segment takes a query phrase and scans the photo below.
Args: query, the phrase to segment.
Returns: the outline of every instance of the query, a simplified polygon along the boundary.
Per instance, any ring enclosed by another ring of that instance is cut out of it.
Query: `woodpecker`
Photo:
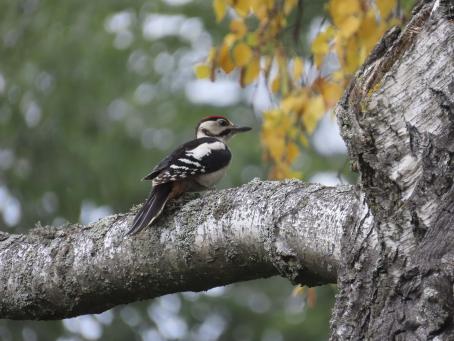
[[[198,124],[195,131],[196,138],[179,146],[176,150],[166,157],[147,175],[142,180],[152,180],[152,188],[149,196],[133,220],[132,226],[126,235],[134,235],[153,223],[160,214],[168,200],[176,198],[186,192],[202,191],[211,188],[222,179],[231,159],[231,153],[226,143],[235,133],[250,131],[251,127],[238,127],[226,118],[222,116],[210,116],[201,120]]]

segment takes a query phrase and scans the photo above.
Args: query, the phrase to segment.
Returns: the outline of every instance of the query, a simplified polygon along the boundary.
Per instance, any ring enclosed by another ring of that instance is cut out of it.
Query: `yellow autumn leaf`
[[[326,107],[331,107],[335,105],[339,99],[343,92],[343,86],[341,86],[341,84],[328,81],[325,79],[321,79],[318,83],[318,87],[319,91],[323,97]]]
[[[303,117],[303,122],[307,132],[310,134],[313,132],[316,126],[319,121],[323,116],[325,109],[324,103],[323,99],[321,95],[316,95],[308,100],[306,104],[305,111]]]
[[[266,4],[267,9],[269,10],[273,9],[276,5],[276,0],[259,0],[262,1]]]
[[[360,0],[330,0],[329,5],[329,11],[335,25],[339,27],[339,26],[347,17],[352,16],[359,16],[361,13],[361,5]]]
[[[273,160],[278,162],[283,158],[285,151],[285,144],[283,136],[275,133],[276,131],[274,130],[272,131],[264,131],[263,134],[262,140],[267,146],[268,144],[268,150],[270,155]]]
[[[209,78],[211,74],[211,67],[208,65],[204,64],[200,64],[194,67],[196,68],[194,69],[196,77],[199,79],[202,79]]]
[[[348,17],[341,21],[338,25],[338,27],[340,31],[341,36],[347,38],[354,34],[358,29],[359,28],[361,23],[361,19],[359,17],[355,16],[348,16]]]
[[[284,0],[284,13],[287,15],[291,12],[298,2],[298,0]]]
[[[230,55],[230,53],[229,49],[226,44],[224,44],[220,47],[218,57],[218,64],[225,73],[229,73],[233,70],[235,66]]]
[[[376,14],[374,10],[369,10],[365,15],[362,20],[362,21],[358,30],[358,36],[360,40],[361,44],[365,45],[368,51],[368,52],[374,47],[378,40],[381,35],[378,29],[378,24],[376,18]]]
[[[249,32],[246,37],[246,41],[249,46],[254,47],[258,46],[259,41],[258,36],[259,35],[255,32]]]
[[[247,29],[246,25],[242,19],[233,19],[230,23],[230,30],[237,38],[241,38],[246,34],[247,30]]]
[[[340,77],[346,76],[349,72],[348,72],[344,69],[346,57],[345,40],[338,34],[336,34],[333,39],[333,48],[341,65],[341,68],[337,71],[335,73],[339,74]]]
[[[264,7],[264,3],[260,0],[252,0],[251,3],[251,9],[254,15],[256,15],[256,12],[260,10],[261,10],[262,7]]]
[[[282,100],[280,106],[284,112],[288,114],[291,113],[298,113],[303,110],[303,109],[305,102],[305,96],[297,94],[293,96],[288,96]]]
[[[338,70],[334,72],[333,72],[330,77],[334,82],[341,82],[345,80],[346,76],[343,70]]]
[[[303,145],[303,146],[307,148],[309,146],[309,142],[307,137],[305,136],[307,135],[301,134],[300,137],[300,141]]]
[[[285,50],[281,47],[276,51],[275,55],[275,59],[277,63],[278,69],[278,73],[280,78],[279,89],[282,95],[286,96],[289,90],[289,83],[288,64],[288,60],[285,54]]]
[[[360,45],[359,50],[359,58],[358,67],[363,64],[366,59],[368,55],[368,51],[365,45]]]
[[[224,44],[228,46],[228,47],[232,47],[235,43],[237,40],[237,36],[231,32],[224,37]]]
[[[302,173],[298,171],[295,171],[291,169],[291,164],[287,162],[278,160],[275,164],[275,166],[273,169],[270,173],[270,177],[274,179],[281,180],[295,178],[300,178],[302,177]]]
[[[265,119],[266,117],[266,122],[264,122],[265,124],[268,122],[276,122],[276,120],[278,120],[281,115],[280,111],[276,109],[274,109],[272,110],[266,111],[264,114]]]
[[[295,143],[291,142],[287,144],[287,159],[289,163],[292,163],[296,158],[299,154],[299,149],[297,145]]]
[[[277,75],[271,83],[271,91],[274,93],[278,93],[280,89],[280,77],[278,76]]]
[[[212,63],[214,60],[216,56],[217,52],[216,48],[212,47],[209,52],[207,58],[206,63]]]
[[[272,17],[271,17],[267,23],[267,27],[265,31],[266,32],[263,32],[264,36],[268,39],[273,39],[280,32],[282,28],[286,26],[286,19],[282,14],[278,14]]]
[[[288,134],[295,126],[294,117],[285,113],[279,109],[274,109],[264,113],[264,123],[262,127],[262,142],[267,152],[266,156],[270,158],[274,165],[269,175],[274,179],[297,178],[301,177],[301,173],[297,171],[292,170],[292,165],[294,161],[299,154],[299,150],[297,145],[294,141],[296,137],[292,137]]]
[[[255,80],[256,80],[259,75],[260,71],[260,60],[257,56],[256,58],[253,58],[251,62],[246,66],[242,69],[241,75],[240,82],[243,87],[250,84],[251,83]]]
[[[290,128],[294,126],[294,122],[292,116],[287,114],[280,109],[278,108],[266,112],[265,119],[269,124],[265,126],[272,131],[274,131],[276,135],[280,135],[284,136]]]
[[[281,164],[282,160],[286,160],[286,154],[287,150],[286,145],[286,135],[288,127],[292,126],[293,124],[292,118],[288,115],[283,114],[280,110],[276,109],[264,113],[264,122],[267,122],[267,124],[263,126],[262,133],[262,140],[267,148],[269,154],[276,164]]]
[[[389,21],[388,19],[387,29],[388,28],[395,26],[399,26],[401,25],[401,21],[400,19],[396,17],[392,17]],[[382,22],[383,24],[383,21]]]
[[[252,0],[251,3],[251,9],[255,16],[261,21],[263,21],[267,19],[267,15],[268,11],[266,2],[262,0]]]
[[[250,0],[236,0],[234,3],[234,7],[239,16],[246,16],[249,12],[251,8],[252,1]]]
[[[304,70],[304,63],[302,58],[300,57],[296,57],[298,58],[294,58],[293,63],[293,69],[292,71],[294,80],[298,82],[301,78],[303,74]]]
[[[225,1],[226,0],[214,0],[213,3],[214,10],[217,22],[220,22],[224,17],[226,13],[227,9],[227,5]]]
[[[377,7],[379,8],[380,13],[382,20],[383,20],[387,19],[392,10],[396,7],[396,0],[376,0]]]
[[[322,33],[319,33],[313,41],[312,45],[311,46],[312,53],[317,54],[327,54],[329,51],[329,44],[328,46],[329,41],[326,35]]]
[[[332,26],[330,26],[323,32],[319,33],[313,41],[311,46],[311,50],[313,54],[315,64],[319,67],[328,53],[330,49],[329,44],[334,35],[334,31]]]
[[[264,66],[263,68],[265,80],[268,82],[269,77],[271,70],[273,58],[270,56],[265,56],[261,57],[264,59]]]
[[[247,44],[243,43],[238,43],[234,48],[233,53],[234,61],[236,66],[244,66],[249,63],[252,57],[252,51],[250,47]]]
[[[343,66],[344,71],[351,74],[357,70],[357,69],[360,65],[360,60],[358,42],[354,37],[350,37],[350,38],[346,43],[346,45],[344,49],[345,53],[344,58],[340,61]]]
[[[290,167],[287,164],[277,163],[272,171],[271,173],[270,171],[270,177],[273,179],[279,180],[283,180],[291,177],[287,174],[291,173]]]

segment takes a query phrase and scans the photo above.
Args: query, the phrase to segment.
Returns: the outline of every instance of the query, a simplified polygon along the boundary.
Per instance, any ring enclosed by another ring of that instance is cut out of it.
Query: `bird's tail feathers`
[[[172,187],[171,183],[164,183],[166,184],[161,184],[154,187],[153,188],[148,198],[140,210],[136,215],[133,221],[132,227],[125,235],[134,235],[138,233],[148,226],[152,224],[155,220],[161,213],[169,197]]]

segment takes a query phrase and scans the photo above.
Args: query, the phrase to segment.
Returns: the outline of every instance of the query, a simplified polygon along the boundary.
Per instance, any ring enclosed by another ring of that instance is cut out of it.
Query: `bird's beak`
[[[246,132],[251,130],[253,128],[249,127],[237,127],[235,126],[230,129],[232,133]]]

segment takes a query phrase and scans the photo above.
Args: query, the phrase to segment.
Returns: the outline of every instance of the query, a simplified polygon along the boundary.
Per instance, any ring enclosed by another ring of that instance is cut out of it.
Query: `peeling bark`
[[[0,318],[21,319],[57,319],[88,313],[98,313],[116,305],[176,292],[205,290],[219,285],[281,274],[294,282],[311,285],[335,282],[340,255],[340,241],[342,232],[360,207],[355,190],[351,185],[334,188],[294,181],[276,182],[256,180],[242,187],[204,193],[201,197],[187,196],[181,201],[169,205],[156,224],[139,235],[124,238],[135,212],[111,216],[87,226],[71,225],[60,229],[45,227],[36,228],[26,235],[0,234]]]
[[[397,339],[402,340],[454,340],[454,299],[453,292],[454,276],[454,201],[454,24],[447,19],[440,3],[426,2],[419,6],[410,22],[402,32],[396,29],[390,31],[354,79],[336,110],[343,136],[347,143],[351,160],[359,171],[362,191],[373,219],[370,231],[358,231],[357,225],[349,225],[354,229],[346,232],[342,248],[343,256],[338,281],[339,289],[332,321],[332,339],[373,340]]]

